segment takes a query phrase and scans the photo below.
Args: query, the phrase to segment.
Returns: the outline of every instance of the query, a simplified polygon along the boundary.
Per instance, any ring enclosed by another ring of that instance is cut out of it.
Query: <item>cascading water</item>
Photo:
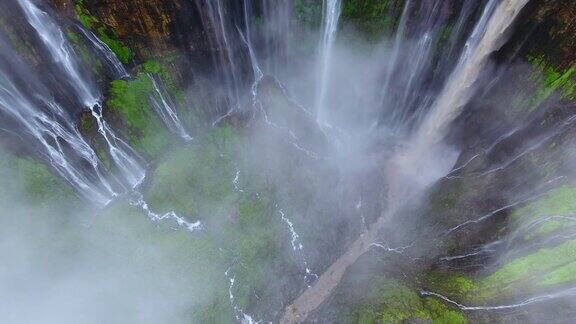
[[[106,142],[109,150],[110,155],[126,184],[132,188],[141,183],[145,176],[145,171],[138,161],[137,157],[128,144],[115,135],[112,129],[104,119],[102,106],[100,102],[101,96],[95,85],[83,76],[76,60],[77,56],[60,28],[52,17],[48,13],[41,10],[30,0],[18,0],[29,22],[38,34],[44,45],[49,52],[55,64],[61,67],[66,74],[68,83],[75,89],[78,96],[84,105],[89,108],[98,125],[98,130]]]
[[[376,102],[383,107],[377,123],[381,123],[401,134],[409,133],[422,121],[433,102],[437,91],[433,88],[445,82],[446,72],[452,68],[451,64],[456,58],[460,49],[457,45],[467,32],[466,23],[475,19],[474,14],[481,2],[464,2],[459,10],[458,19],[447,40],[443,40],[444,34],[443,29],[446,23],[445,6],[450,5],[447,1],[436,1],[416,2],[408,0],[404,5],[387,62],[381,88],[376,94]],[[436,54],[441,47],[443,54],[439,59]],[[417,23],[411,24],[415,18]]]
[[[157,114],[172,133],[180,137],[185,141],[190,141],[192,138],[185,129],[176,111],[176,106],[170,96],[162,81],[152,74],[148,74],[148,76],[152,82],[155,93],[150,96],[150,101]]]
[[[40,157],[45,160],[84,197],[102,206],[110,202],[116,194],[108,180],[102,173],[101,163],[95,152],[83,138],[64,109],[52,98],[47,89],[36,76],[33,72],[27,69],[25,64],[19,60],[6,41],[0,40],[0,112],[8,118],[13,119],[22,130],[25,136],[30,136],[38,146]],[[24,79],[26,86],[22,86]]]
[[[282,80],[290,59],[290,33],[293,4],[291,0],[243,0],[244,18],[246,29],[245,33],[247,41],[252,46],[251,49],[257,59],[260,69],[268,75],[272,75]],[[260,6],[261,13],[258,17],[254,12],[254,8],[256,5]],[[259,45],[258,49],[253,48],[255,43]]]
[[[365,253],[380,231],[386,224],[387,215],[393,214],[413,197],[449,171],[455,160],[456,156],[445,151],[442,142],[448,127],[473,94],[475,83],[490,54],[499,49],[504,40],[504,34],[528,0],[507,0],[503,1],[491,0],[487,4],[481,17],[468,39],[458,63],[427,117],[403,150],[398,151],[391,160],[391,168],[395,169],[394,176],[388,176],[389,194],[389,206],[369,230],[350,246],[347,253],[331,265],[325,273],[321,275],[316,284],[307,290],[285,310],[281,323],[300,323],[326,299],[342,278],[346,269]],[[429,159],[438,160],[438,156],[430,156],[430,154],[443,155],[439,160],[448,162],[437,168],[432,168],[425,162]],[[408,12],[406,8],[403,17]],[[400,23],[401,29],[404,23]]]
[[[505,40],[504,35],[522,8],[527,4],[529,0],[509,0],[500,2],[496,0],[491,0],[487,4],[481,17],[467,41],[456,67],[416,132],[408,143],[406,150],[398,153],[394,165],[402,167],[400,173],[410,177],[410,186],[419,185],[424,187],[444,176],[451,170],[458,154],[443,146],[442,141],[451,123],[459,114],[474,93],[475,89],[474,85],[477,81],[490,55],[499,48]],[[433,171],[429,166],[423,166],[425,159],[421,157],[438,157],[443,156],[446,162]],[[395,188],[397,196],[403,196],[404,189]]]
[[[237,57],[235,44],[231,40],[237,38],[235,34],[232,39],[233,28],[226,19],[226,6],[219,0],[215,1],[207,0],[196,0],[197,7],[202,14],[202,21],[205,28],[213,30],[209,35],[209,41],[212,47],[219,50],[213,56],[214,64],[217,70],[217,76],[219,80],[224,88],[226,100],[226,107],[227,111],[216,119],[213,124],[216,124],[236,110],[240,109],[241,101],[242,82],[241,77],[240,64]]]
[[[321,124],[325,124],[328,122],[327,118],[330,114],[326,111],[325,102],[326,94],[330,80],[330,67],[332,55],[332,50],[335,41],[341,10],[341,0],[324,0],[323,5],[324,14],[321,39],[319,49],[319,77],[318,88],[316,96],[316,103],[317,119]]]
[[[493,0],[488,3],[480,20],[466,44],[465,48],[455,69],[448,81],[444,89],[436,100],[434,105],[418,131],[416,141],[438,142],[444,136],[449,125],[458,115],[475,91],[474,85],[483,69],[490,55],[495,51],[500,48],[505,40],[503,36],[523,7],[527,4],[529,0],[505,0],[501,2]]]
[[[107,44],[103,42],[90,31],[78,25],[77,28],[99,54],[104,57],[107,64],[114,73],[116,78],[123,79],[127,78],[130,76],[123,65]]]
[[[64,33],[53,18],[46,12],[42,11],[32,0],[18,0],[19,3],[29,23],[36,31],[39,37],[50,54],[55,64],[59,65],[68,77],[68,83],[76,92],[82,103],[87,107],[92,107],[100,104],[100,99],[101,95],[95,86],[86,78],[82,74],[76,62],[76,55],[68,43]]]

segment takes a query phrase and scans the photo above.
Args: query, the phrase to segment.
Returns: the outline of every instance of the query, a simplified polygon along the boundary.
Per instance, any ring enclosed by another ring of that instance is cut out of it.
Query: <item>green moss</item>
[[[567,185],[552,190],[544,196],[522,208],[518,209],[510,216],[514,219],[519,219],[528,220],[535,217],[548,216],[566,216],[576,212],[576,187]]]
[[[534,229],[531,233],[525,235],[524,240],[531,240],[540,237],[544,237],[553,233],[559,230],[567,228],[569,226],[574,225],[574,221],[565,219],[549,219],[539,226]]]
[[[425,283],[430,290],[442,293],[448,296],[459,297],[465,296],[477,289],[477,283],[473,279],[462,274],[452,273],[454,274],[446,274],[438,272],[431,272],[426,275]]]
[[[379,278],[374,284],[372,289],[369,293],[369,299],[375,301],[367,305],[362,307],[357,315],[358,323],[401,323],[407,320],[414,319],[430,319],[430,315],[426,310],[418,294],[407,287],[394,280]]]
[[[233,165],[230,158],[222,155],[234,139],[234,132],[231,127],[227,126],[218,129],[198,142],[172,153],[156,170],[154,176],[155,181],[148,195],[151,202],[158,207],[173,208],[185,214],[198,215],[203,215],[217,212],[221,214],[229,212],[228,204],[236,198],[232,181],[234,174]]]
[[[542,281],[538,282],[538,286],[553,286],[561,284],[571,283],[576,282],[576,261],[560,267],[550,272],[543,276]]]
[[[118,40],[118,36],[112,32],[108,31],[108,29],[104,27],[99,27],[97,30],[97,34],[100,40],[106,44],[115,54],[122,63],[126,64],[130,63],[134,56],[134,53],[130,49],[130,48],[120,41]]]
[[[553,93],[557,91],[561,93],[562,97],[567,99],[576,100],[576,66],[563,70],[559,70],[550,64],[542,57],[529,57],[528,60],[539,71],[539,75],[535,76],[535,79],[540,79],[540,87],[534,97],[534,105],[537,105],[547,98]]]
[[[449,308],[443,303],[435,298],[429,297],[421,298],[415,291],[395,280],[381,277],[374,281],[372,290],[368,293],[366,297],[368,301],[362,305],[356,313],[351,322],[364,324],[375,323],[403,323],[410,320],[425,320],[440,324],[449,324],[467,323],[466,319],[460,311]]]
[[[424,298],[424,306],[429,313],[433,324],[464,324],[468,322],[464,315],[459,311],[450,308],[435,298],[427,297],[429,298]]]
[[[93,69],[94,74],[98,75],[102,72],[103,66],[100,60],[92,53],[83,40],[80,35],[73,31],[68,31],[67,34],[68,38],[74,46],[75,51],[79,54],[80,59],[88,66],[93,66],[92,71]]]
[[[300,0],[296,0],[294,6],[294,11],[296,18],[300,24],[312,28],[320,26],[322,19],[322,6],[321,2],[315,1]]]
[[[98,18],[94,16],[86,9],[83,1],[76,1],[75,10],[79,20],[83,26],[94,31],[98,38],[108,46],[115,54],[122,63],[127,64],[133,59],[134,55],[130,48],[118,39],[118,35],[110,27],[103,24]]]
[[[154,112],[149,101],[149,97],[153,92],[153,87],[152,82],[146,74],[138,74],[133,80],[116,80],[111,83],[110,90],[110,95],[106,105],[119,113],[128,126],[128,133],[131,144],[138,150],[146,153],[153,157],[157,157],[171,142],[171,137],[168,131],[161,121]]]
[[[348,22],[353,24],[369,38],[374,38],[390,32],[394,26],[395,20],[394,16],[390,12],[391,1],[387,0],[383,1],[367,0],[348,0],[343,3],[341,18],[344,23]]]
[[[75,6],[75,11],[78,18],[82,25],[89,29],[90,29],[94,26],[99,23],[98,19],[90,14],[88,10],[85,8],[84,3],[83,1],[77,0]]]
[[[146,195],[148,203],[159,212],[174,210],[181,215],[186,215],[193,219],[200,219],[209,229],[209,233],[222,249],[221,253],[233,266],[231,272],[240,284],[235,286],[234,293],[238,305],[244,308],[252,304],[255,290],[263,300],[272,300],[276,297],[268,287],[278,275],[278,271],[284,271],[286,261],[280,257],[285,230],[278,214],[273,208],[271,197],[264,188],[255,186],[256,180],[261,175],[249,173],[244,163],[245,142],[241,135],[230,125],[223,125],[207,132],[185,147],[176,149],[161,162],[151,177],[153,180]],[[242,192],[235,189],[233,181],[237,170],[242,170],[242,178],[251,183],[242,183]],[[210,308],[203,313],[207,318],[212,318],[216,315]]]
[[[515,259],[507,263],[491,275],[481,280],[480,285],[480,294],[483,296],[505,293],[512,289],[522,289],[522,283],[527,280],[539,282],[538,286],[545,286],[564,281],[568,278],[574,279],[574,276],[567,276],[567,269],[571,269],[576,258],[576,240],[571,240],[554,247],[541,249],[534,253],[521,257]],[[542,275],[546,279],[543,281],[538,281]],[[564,267],[569,266],[569,268]]]
[[[17,194],[21,190],[29,204],[33,206],[45,206],[56,201],[71,200],[76,202],[76,197],[71,187],[56,174],[47,166],[37,161],[27,158],[17,157],[0,148],[0,176],[3,180],[3,184],[0,188],[0,200],[10,201],[14,198],[13,195]]]

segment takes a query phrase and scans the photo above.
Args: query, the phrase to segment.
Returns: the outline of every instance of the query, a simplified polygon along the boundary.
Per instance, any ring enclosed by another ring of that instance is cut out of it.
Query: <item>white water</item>
[[[180,137],[185,141],[189,141],[193,139],[188,133],[184,127],[177,114],[175,105],[163,83],[154,76],[148,73],[148,76],[152,82],[155,94],[150,96],[150,101],[157,114],[172,133]]]
[[[234,52],[231,41],[230,32],[230,28],[227,24],[227,17],[225,16],[222,1],[218,0],[196,0],[197,6],[202,14],[202,18],[203,24],[206,29],[212,29],[213,32],[209,33],[209,38],[212,48],[218,49],[214,55],[214,59],[217,71],[225,89],[228,103],[228,111],[216,119],[213,124],[217,124],[224,118],[228,116],[234,111],[240,108],[240,98],[241,82],[239,76],[239,65],[236,61],[236,57],[237,53]]]
[[[284,211],[276,206],[280,214],[282,219],[287,225],[291,235],[291,245],[293,250],[300,258],[305,270],[305,280],[308,285],[319,277],[314,273],[313,273],[309,267],[305,257],[303,254],[303,250],[304,248],[302,243],[301,243],[299,234],[295,230],[293,222],[287,217]]]
[[[324,14],[323,21],[322,34],[319,49],[319,80],[316,98],[316,103],[317,119],[320,124],[329,124],[327,118],[326,108],[325,106],[326,94],[330,80],[330,68],[332,56],[332,51],[336,37],[337,29],[341,11],[341,0],[324,0],[323,5]]]
[[[155,222],[166,221],[173,221],[180,227],[184,227],[190,232],[194,232],[202,229],[204,227],[200,221],[190,222],[178,215],[173,211],[168,212],[164,214],[159,214],[152,211],[149,207],[147,203],[144,199],[141,193],[137,192],[133,192],[130,203],[131,205],[139,208],[149,217],[151,221]]]
[[[233,292],[235,283],[236,281],[235,276],[230,276],[231,267],[225,271],[225,275],[229,282],[229,291],[228,289],[230,303],[234,311],[234,316],[240,323],[245,324],[256,324],[261,322],[254,320],[251,316],[247,314],[237,305],[235,301],[235,297]]]
[[[572,287],[558,292],[542,295],[526,299],[515,304],[511,304],[492,306],[467,306],[459,303],[447,297],[437,293],[423,290],[419,293],[424,296],[433,296],[441,299],[463,310],[468,311],[486,311],[501,310],[512,309],[529,306],[530,305],[544,302],[565,297],[576,296],[576,287]]]
[[[90,31],[82,27],[78,26],[78,29],[92,45],[98,52],[101,55],[105,58],[107,63],[114,71],[117,77],[122,79],[127,78],[130,76],[123,65],[118,58],[106,43],[102,42],[95,34]]]
[[[15,119],[28,135],[32,136],[40,145],[41,155],[54,169],[76,189],[79,194],[101,206],[108,204],[116,195],[108,181],[100,172],[100,162],[96,154],[73,125],[63,108],[53,101],[39,89],[34,89],[36,96],[41,96],[41,100],[50,110],[50,114],[46,113],[35,103],[28,99],[24,93],[16,86],[9,73],[0,69],[0,110]],[[83,168],[70,161],[82,160],[87,162],[87,167]],[[72,148],[72,150],[66,149],[66,147]]]
[[[55,63],[62,68],[68,77],[68,82],[71,87],[75,89],[78,96],[85,106],[89,108],[98,125],[98,130],[106,142],[109,149],[110,155],[126,184],[133,188],[139,184],[145,178],[145,170],[138,162],[135,154],[127,143],[118,138],[103,117],[102,107],[100,103],[100,95],[96,87],[92,85],[90,81],[81,74],[76,58],[77,56],[66,38],[63,32],[52,17],[47,13],[41,10],[30,0],[17,0],[25,13],[27,20],[36,31]]]
[[[40,10],[32,0],[17,0],[24,12],[29,23],[36,31],[38,35],[51,55],[55,63],[58,64],[69,77],[69,85],[74,89],[84,105],[90,107],[99,104],[101,95],[91,83],[87,79],[82,76],[79,68],[75,59],[77,56],[69,45],[65,35],[56,22],[47,12]]]
[[[491,54],[500,48],[505,40],[505,35],[519,13],[529,0],[490,0],[480,20],[466,43],[465,48],[455,69],[417,133],[414,145],[420,146],[432,143],[439,143],[443,138],[449,126],[468,102],[474,93],[475,85]]]
[[[475,85],[491,54],[500,48],[505,39],[506,32],[520,11],[529,0],[490,0],[486,6],[481,17],[467,41],[458,63],[441,92],[420,126],[403,150],[399,151],[390,163],[398,168],[395,183],[391,184],[396,196],[401,197],[411,191],[418,191],[444,176],[449,172],[456,160],[458,153],[445,146],[442,141],[452,121],[456,118],[475,92]],[[441,161],[432,165],[427,161]]]
[[[290,63],[290,20],[292,16],[292,11],[293,1],[289,0],[262,0],[265,35],[264,34],[265,52],[265,56],[264,65],[266,72],[279,78],[282,78],[282,72],[286,72],[286,68]]]

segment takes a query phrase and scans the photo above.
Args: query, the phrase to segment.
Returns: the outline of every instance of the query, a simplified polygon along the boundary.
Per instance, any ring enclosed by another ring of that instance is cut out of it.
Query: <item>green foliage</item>
[[[548,287],[563,284],[572,283],[576,282],[576,260],[572,262],[559,267],[543,275],[542,280],[538,284],[538,286]]]
[[[234,193],[234,189],[232,181],[234,174],[232,162],[229,157],[222,155],[234,139],[234,130],[229,126],[225,126],[218,129],[198,142],[173,152],[154,172],[154,184],[148,194],[149,200],[159,208],[172,208],[179,212],[190,215],[204,215],[218,213],[225,213],[229,204],[237,198]]]
[[[571,240],[555,247],[549,248],[543,248],[531,254],[517,258],[505,264],[495,272],[480,282],[480,292],[482,296],[504,293],[515,287],[517,289],[523,288],[522,283],[528,280],[535,279],[543,275],[545,279],[539,282],[538,286],[545,286],[576,279],[576,275],[568,271],[573,268],[576,260],[576,240]]]
[[[27,158],[17,157],[0,148],[0,176],[3,180],[3,184],[0,188],[0,200],[10,201],[15,193],[21,190],[27,200],[27,203],[36,206],[44,206],[56,201],[67,199],[76,200],[75,196],[71,188],[47,166],[37,161]]]
[[[254,291],[261,291],[260,295],[263,299],[275,297],[265,295],[269,290],[265,289],[277,275],[274,265],[281,265],[280,251],[282,246],[279,242],[283,240],[280,216],[272,207],[272,199],[263,188],[254,184],[259,175],[249,173],[244,162],[245,141],[231,125],[223,125],[212,130],[185,147],[176,149],[156,169],[152,176],[153,181],[146,195],[147,200],[154,209],[160,212],[175,210],[178,214],[201,220],[209,230],[209,234],[223,252],[229,263],[233,265],[231,272],[239,284],[234,287],[236,302],[242,307],[249,307]],[[251,183],[242,183],[242,191],[235,189],[233,181],[238,170],[242,171],[242,178]],[[201,311],[203,318],[218,318],[218,314],[214,310],[217,305],[213,305]]]
[[[91,14],[86,8],[83,1],[76,1],[75,10],[79,20],[83,26],[94,31],[98,38],[108,46],[115,54],[122,63],[127,64],[133,59],[134,55],[130,48],[120,41],[117,34],[110,27],[105,25],[96,17]]]
[[[103,67],[102,63],[98,59],[89,49],[86,45],[81,37],[76,32],[69,30],[67,33],[68,38],[74,46],[75,51],[77,52],[81,60],[87,65],[93,67],[93,72],[97,75],[101,73]]]
[[[106,44],[115,54],[122,63],[126,64],[130,63],[134,56],[134,53],[130,49],[130,48],[120,41],[118,40],[118,36],[112,32],[108,32],[108,28],[102,26],[97,29],[97,34],[100,40]],[[109,35],[112,34],[112,36]]]
[[[399,323],[411,319],[429,319],[430,317],[423,305],[417,293],[393,280],[381,278],[374,283],[372,290],[369,293],[369,299],[375,302],[363,307],[358,314],[358,323]]]
[[[83,26],[90,29],[94,26],[99,23],[98,19],[90,14],[88,10],[86,9],[84,5],[84,1],[80,0],[77,0],[75,6],[75,12]]]
[[[576,187],[567,185],[552,190],[544,196],[522,208],[515,211],[512,215],[512,219],[518,219],[529,220],[535,217],[550,216],[566,216],[576,212]]]
[[[320,26],[322,19],[322,3],[318,1],[296,0],[294,4],[294,11],[297,21],[301,24],[305,26],[313,28]]]
[[[153,87],[152,82],[146,74],[141,73],[131,80],[114,80],[110,85],[110,94],[107,103],[107,107],[119,112],[128,127],[128,133],[130,142],[138,150],[146,153],[153,157],[157,157],[171,143],[171,137],[166,127],[156,115],[149,101],[149,97],[153,92]]]
[[[391,32],[395,22],[395,18],[390,9],[392,3],[388,0],[381,1],[377,0],[344,0],[341,17],[344,23],[350,23],[357,27],[361,31],[369,38],[375,38],[384,34]]]
[[[431,272],[426,275],[425,281],[430,290],[442,293],[448,296],[462,297],[467,295],[477,289],[477,284],[470,278],[464,275],[455,273],[447,274],[436,272]]]
[[[428,311],[433,324],[463,324],[467,323],[465,316],[460,312],[456,310],[451,309],[437,299],[428,297],[429,298],[424,298],[424,306]]]
[[[540,86],[533,100],[535,104],[538,104],[549,97],[554,92],[559,91],[563,98],[572,100],[576,100],[576,66],[563,70],[559,70],[547,62],[544,57],[529,57],[528,60],[540,73],[534,77],[536,80],[540,80]]]
[[[441,302],[431,297],[422,298],[413,290],[399,282],[391,279],[383,278],[377,278],[372,286],[372,290],[368,293],[367,298],[369,302],[364,304],[356,313],[354,322],[361,324],[380,323],[403,323],[410,320],[427,320],[433,323],[444,324],[454,324],[467,322],[463,314],[456,310],[452,310]]]

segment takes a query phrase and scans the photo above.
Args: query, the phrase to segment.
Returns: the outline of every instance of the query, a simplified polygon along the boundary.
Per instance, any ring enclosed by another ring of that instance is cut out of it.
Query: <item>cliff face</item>
[[[189,59],[192,63],[205,62],[209,57],[210,51],[197,8],[194,1],[174,0],[122,0],[100,1],[70,0],[51,0],[56,8],[70,18],[79,20],[84,26],[91,29],[118,54],[114,46],[110,46],[110,42],[117,42],[126,47],[125,52],[129,51],[138,64],[148,59],[181,54]],[[132,58],[129,54],[124,53],[120,58],[127,64]]]
[[[576,47],[576,2],[566,0],[556,1],[551,1],[536,2],[534,5],[534,12],[529,20],[534,29],[532,39],[536,39],[539,41],[531,41],[528,46],[533,53],[547,56],[551,62],[553,62],[560,68],[568,68],[576,64],[576,54],[574,50]]]

